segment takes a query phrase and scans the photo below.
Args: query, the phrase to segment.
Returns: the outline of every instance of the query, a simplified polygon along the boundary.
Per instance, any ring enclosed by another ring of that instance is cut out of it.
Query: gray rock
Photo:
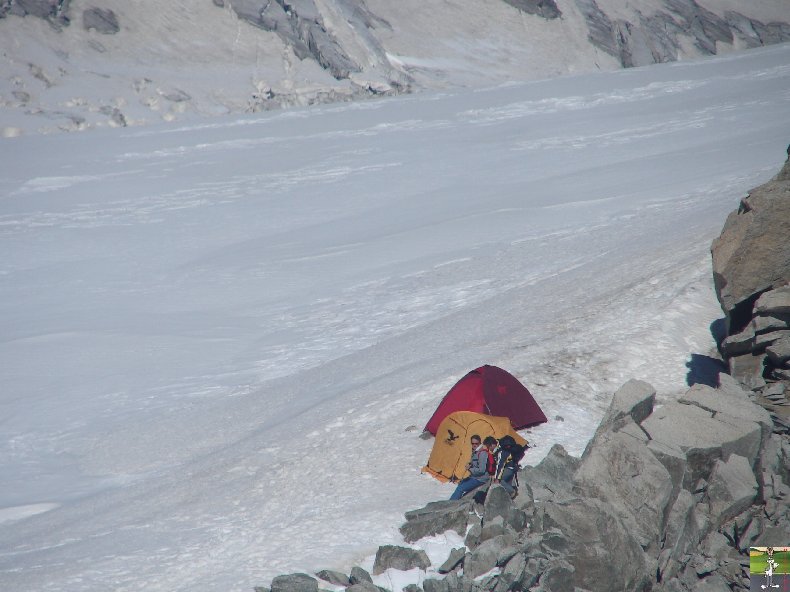
[[[348,78],[351,72],[360,72],[359,66],[351,59],[324,25],[320,10],[316,6],[313,0],[274,0],[265,2],[261,0],[235,0],[230,5],[240,18],[256,26],[275,33],[291,48],[299,59],[314,59],[324,68],[330,71],[335,78],[340,79]]]
[[[352,585],[368,583],[372,585],[373,581],[371,575],[367,571],[360,567],[354,566],[351,570],[350,574],[349,579]]]
[[[281,575],[276,577],[272,580],[271,587],[271,592],[318,592],[318,581],[307,574],[301,573],[293,573],[295,574]]]
[[[692,592],[731,592],[731,588],[723,577],[717,574],[713,574],[708,576],[701,580],[695,585],[691,589]]]
[[[779,341],[790,336],[790,330],[779,330],[757,335],[756,334],[754,347],[755,351],[761,351]]]
[[[745,457],[754,463],[764,432],[759,424],[722,413],[714,413],[701,407],[672,401],[652,414],[642,425],[653,440],[668,446],[676,446],[685,452],[688,464],[684,486],[689,488],[700,479],[708,479],[716,460],[734,453]]]
[[[570,563],[561,559],[555,559],[550,561],[544,570],[543,574],[540,579],[540,584],[538,590],[545,592],[574,592],[575,587],[574,585],[576,568]]]
[[[503,568],[495,588],[493,592],[507,592],[510,590],[527,589],[522,584],[527,566],[527,557],[523,554],[517,553],[509,560]]]
[[[785,546],[790,538],[790,524],[785,520],[780,525],[767,527],[764,532],[757,537],[754,542],[754,546]]]
[[[427,578],[422,583],[424,592],[449,592],[450,588],[447,581],[445,579]]]
[[[343,573],[331,570],[322,570],[315,574],[318,578],[331,584],[346,587],[350,586],[351,582],[349,577]]]
[[[448,590],[452,592],[460,592],[462,589],[462,581],[461,576],[459,576],[458,572],[452,572],[445,577],[444,580],[448,587]]]
[[[640,441],[621,433],[615,433],[600,441],[587,453],[575,475],[574,486],[581,494],[607,502],[617,509],[622,519],[632,525],[633,532],[643,547],[657,547],[664,524],[665,514],[672,498],[673,484],[669,472],[653,453]]]
[[[755,339],[755,328],[751,323],[742,331],[736,334],[726,337],[722,344],[722,352],[729,357],[743,354],[750,353],[754,347]]]
[[[693,0],[665,0],[665,5],[678,17],[682,20],[682,27],[685,32],[694,39],[697,47],[702,51],[711,55],[716,54],[716,42],[723,42],[731,45],[733,41],[733,35],[726,21],[715,14],[702,7]]]
[[[415,584],[410,584],[402,588],[402,592],[424,592],[422,588],[419,586]]]
[[[672,491],[670,495],[670,499],[676,499],[686,479],[687,465],[687,461],[686,454],[680,447],[654,440],[650,440],[647,444],[647,448],[665,468],[670,476],[672,487]]]
[[[484,527],[488,523],[497,517],[501,517],[505,521],[509,516],[513,508],[513,503],[507,491],[500,485],[492,485],[489,489],[484,504],[483,523]]]
[[[577,499],[561,502],[545,502],[538,507],[533,524],[533,531],[542,535],[544,545],[551,536],[561,543],[553,545],[574,568],[573,586],[592,592],[609,592],[613,590],[628,590],[637,591],[648,590],[656,571],[656,562],[648,558],[628,527],[622,522],[614,508],[609,504],[595,499]]]
[[[766,350],[767,355],[771,362],[777,366],[780,367],[786,364],[790,359],[790,337],[785,336],[770,345]]]
[[[445,574],[454,570],[464,559],[466,553],[464,547],[452,549],[448,558],[437,570],[439,574]]]
[[[479,522],[472,525],[469,529],[466,536],[465,540],[465,544],[468,549],[471,550],[475,549],[481,542],[482,531],[482,527]]]
[[[505,534],[483,542],[473,551],[467,555],[464,561],[464,575],[469,578],[475,578],[483,574],[504,563],[515,555],[517,551],[515,548],[515,537],[511,535]]]
[[[390,568],[405,571],[415,568],[426,569],[431,565],[430,561],[425,551],[390,545],[379,546],[376,555],[373,570],[373,575],[378,575]]]
[[[536,467],[525,467],[519,474],[519,480],[522,484],[522,490],[524,484],[528,484],[533,493],[534,500],[552,500],[569,499],[574,496],[567,485],[572,482],[573,475],[581,462],[581,460],[568,454],[566,450],[559,444],[554,444],[544,459]]]
[[[383,590],[371,582],[360,582],[352,585],[346,588],[346,592],[384,592]]]
[[[478,541],[480,543],[498,536],[505,534],[505,526],[504,519],[500,516],[483,523]]]
[[[788,285],[764,292],[757,300],[754,304],[754,312],[763,315],[790,315],[790,285]]]
[[[620,47],[614,36],[614,25],[611,19],[600,8],[594,0],[576,0],[576,5],[580,11],[584,18],[588,28],[588,40],[595,46],[601,49],[608,54],[614,56],[619,56],[620,52]]]
[[[508,4],[524,12],[542,17],[548,20],[559,18],[562,14],[554,0],[503,0]]]
[[[58,4],[57,0],[15,0],[15,6],[20,10],[22,15],[30,15],[42,18],[54,17],[57,13]]]
[[[757,389],[765,386],[766,382],[763,376],[765,371],[765,361],[766,355],[760,354],[747,353],[743,355],[733,356],[728,359],[730,374],[739,382],[747,388],[752,389]]]
[[[679,493],[673,504],[668,516],[664,533],[664,549],[659,564],[662,580],[668,580],[678,575],[682,567],[684,556],[696,550],[700,541],[700,534],[694,514],[696,506],[694,496],[683,488]]]
[[[468,501],[449,501],[430,502],[424,508],[408,512],[405,515],[407,522],[399,528],[406,542],[413,542],[423,537],[442,533],[448,530],[454,530],[460,535],[465,536],[472,502]]]
[[[611,403],[600,424],[598,430],[616,431],[626,423],[624,419],[629,418],[638,425],[652,414],[655,402],[656,391],[649,383],[632,379],[627,382],[614,393]]]
[[[770,419],[765,410],[752,403],[746,392],[742,390],[738,393],[731,389],[714,389],[705,385],[698,384],[694,386],[677,400],[682,403],[696,406],[706,411],[713,413],[713,417],[720,420],[728,421],[727,417],[737,418],[749,422],[753,422],[762,426],[767,439],[770,429]]]
[[[753,303],[757,296],[763,292],[784,286],[790,281],[790,241],[785,240],[790,234],[790,179],[784,179],[781,172],[776,178],[752,190],[739,209],[728,217],[721,234],[713,243],[711,249],[713,261],[714,283],[718,299],[727,317],[728,333],[737,332],[751,320]]]
[[[528,516],[526,512],[518,508],[513,508],[509,514],[504,526],[508,527],[517,533],[525,530],[528,524]]]
[[[116,15],[112,10],[93,7],[83,11],[83,26],[86,31],[92,29],[101,34],[110,35],[118,33],[120,29],[119,23]]]
[[[745,458],[733,453],[726,462],[720,460],[715,463],[710,479],[707,494],[710,512],[716,526],[721,525],[748,509],[756,497],[758,486],[750,462]]]
[[[770,314],[759,314],[753,318],[752,326],[755,333],[762,333],[786,329],[790,328],[790,314],[780,313],[774,313]]]
[[[760,37],[752,23],[751,19],[735,11],[726,11],[724,17],[733,32],[748,48],[752,48],[761,46],[762,42]]]

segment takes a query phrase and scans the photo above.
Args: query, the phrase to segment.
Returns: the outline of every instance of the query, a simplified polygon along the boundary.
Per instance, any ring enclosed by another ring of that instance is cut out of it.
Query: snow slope
[[[0,589],[20,591],[246,591],[280,573],[365,564],[379,544],[398,542],[403,511],[449,496],[452,488],[419,473],[432,445],[416,436],[447,389],[468,370],[486,362],[505,367],[525,382],[552,421],[524,434],[535,444],[526,461],[536,463],[556,441],[579,455],[617,387],[631,377],[650,381],[663,402],[685,389],[687,374],[700,371],[714,345],[709,326],[721,316],[711,285],[708,245],[745,192],[777,173],[790,137],[790,44],[707,60],[510,85],[461,94],[429,94],[176,125],[7,140],[0,143],[0,324]],[[448,541],[427,545],[440,556]]]

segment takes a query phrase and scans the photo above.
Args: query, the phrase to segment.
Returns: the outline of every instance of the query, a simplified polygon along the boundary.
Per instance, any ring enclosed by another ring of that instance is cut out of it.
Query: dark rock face
[[[681,48],[683,38],[689,38],[702,54],[712,55],[717,53],[717,43],[733,44],[736,37],[750,47],[780,43],[789,39],[788,33],[790,26],[786,23],[771,23],[767,25],[736,12],[730,11],[722,18],[701,6],[694,0],[664,0],[664,10],[660,10],[651,15],[639,14],[635,21],[611,20],[600,8],[594,0],[576,0],[576,5],[586,20],[589,31],[588,38],[592,44],[618,59],[624,67],[638,66],[675,61]]]
[[[503,0],[508,4],[526,13],[536,15],[544,18],[548,20],[559,18],[562,14],[554,0]]]
[[[278,576],[272,581],[271,592],[318,592],[318,583],[316,579],[307,574],[299,573],[286,575]]]
[[[116,14],[112,10],[97,8],[86,9],[83,13],[83,27],[87,30],[93,29],[102,34],[114,34],[119,32],[120,28]]]
[[[412,511],[406,513],[407,522],[399,529],[407,542],[413,542],[423,537],[442,533],[448,530],[454,530],[459,534],[465,534],[469,517],[470,501],[461,502],[441,501],[431,503],[421,509]]]
[[[415,568],[426,570],[431,564],[430,560],[425,552],[421,550],[415,550],[410,548],[388,545],[379,547],[375,559],[373,570],[373,575],[377,575],[382,573],[388,569],[393,569],[405,571]]]
[[[32,16],[49,20],[57,29],[59,25],[69,25],[68,9],[70,0],[5,0],[0,3],[0,19],[9,14],[19,16]]]
[[[331,72],[336,79],[348,78],[351,72],[357,72],[361,69],[345,52],[329,31],[324,26],[320,11],[312,0],[275,0],[271,1],[253,0],[237,0],[230,5],[238,16],[250,23],[265,30],[277,33],[292,49],[299,59],[313,58],[323,67]]]

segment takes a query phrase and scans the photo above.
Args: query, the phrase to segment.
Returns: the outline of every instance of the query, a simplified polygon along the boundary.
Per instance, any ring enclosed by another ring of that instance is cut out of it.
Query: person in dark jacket
[[[495,452],[496,466],[495,472],[493,478],[493,483],[502,485],[511,498],[515,498],[518,492],[514,482],[516,476],[519,469],[519,459],[514,457],[515,452],[508,448],[499,447]]]
[[[473,450],[470,462],[467,466],[470,475],[459,482],[458,486],[450,498],[450,500],[458,500],[471,491],[489,482],[491,475],[488,468],[494,464],[493,451],[497,445],[497,440],[490,436],[486,437],[481,445],[480,435],[474,435],[470,440]]]

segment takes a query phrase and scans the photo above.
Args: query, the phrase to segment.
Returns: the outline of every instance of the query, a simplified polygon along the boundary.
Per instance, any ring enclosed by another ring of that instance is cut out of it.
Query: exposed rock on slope
[[[164,3],[151,0],[0,0],[0,43],[5,74],[0,83],[0,130],[41,131],[84,129],[99,125],[141,124],[150,121],[179,119],[190,115],[235,112],[353,99],[418,90],[489,84],[554,76],[565,73],[645,65],[736,50],[790,40],[790,19],[785,0],[763,0],[738,6],[738,12],[724,9],[720,0],[641,0],[637,4],[607,0],[483,0],[479,2],[426,3],[421,0],[183,0]],[[179,86],[192,98],[175,106],[138,90],[143,80],[151,87]],[[35,72],[42,73],[50,83],[42,90]],[[16,99],[23,92],[28,100]]]

